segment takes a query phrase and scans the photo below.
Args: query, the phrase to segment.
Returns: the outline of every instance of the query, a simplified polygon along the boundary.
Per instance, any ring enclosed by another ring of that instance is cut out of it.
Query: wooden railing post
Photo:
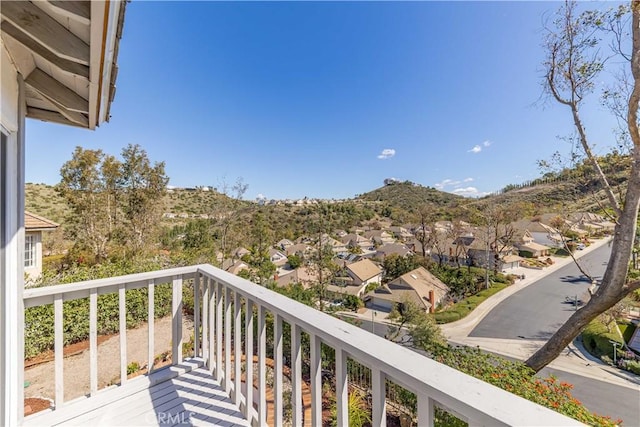
[[[225,390],[229,395],[231,392],[231,328],[232,314],[231,289],[228,287],[225,288],[225,304],[224,327],[224,386]]]
[[[54,340],[55,390],[55,405],[56,409],[60,408],[64,402],[64,361],[63,357],[64,343],[63,316],[63,294],[56,294],[54,297]]]
[[[234,322],[233,329],[234,337],[233,341],[234,345],[234,387],[233,400],[236,405],[240,406],[242,390],[242,373],[241,369],[242,365],[242,324],[241,307],[242,303],[240,294],[236,291],[234,294]]]
[[[209,329],[209,279],[207,276],[202,276],[202,287],[203,291],[202,304],[202,353],[201,353],[206,367],[209,368],[210,364],[209,344],[209,335],[208,337]]]
[[[433,400],[424,394],[418,394],[418,425],[423,426],[434,426],[435,422],[435,408]]]
[[[126,326],[126,286],[124,283],[119,285],[118,293],[119,305],[119,315],[120,359],[120,370],[121,384],[124,384],[127,380],[127,349]]]
[[[372,366],[371,370],[372,380],[371,388],[372,386],[372,425],[382,427],[386,427],[386,388],[385,373]]]
[[[183,306],[182,289],[182,276],[174,276],[172,283],[172,365],[181,364],[183,360],[182,349],[183,340],[182,327],[182,310]]]
[[[200,290],[201,274],[196,271],[193,283],[194,301],[193,311],[194,313],[194,341],[193,356],[196,357],[200,356],[200,334],[201,330],[200,313]]]
[[[336,377],[336,394],[337,416],[337,426],[349,426],[348,411],[348,381],[347,358],[347,354],[342,349],[336,348],[335,351]]]
[[[245,376],[246,392],[245,396],[246,400],[245,411],[245,418],[250,421],[253,419],[253,368],[254,340],[253,333],[254,323],[253,302],[247,298],[245,308],[245,355],[246,365]]]
[[[93,397],[98,389],[98,356],[97,333],[97,301],[98,297],[96,288],[90,289],[90,308],[89,312],[90,334],[90,347],[89,351],[90,355],[90,393]]]
[[[274,372],[274,424],[280,426],[283,422],[283,342],[283,321],[281,315],[274,313],[274,361],[275,365]]]
[[[302,360],[301,337],[301,328],[295,323],[291,325],[291,375],[292,391],[291,398],[292,402],[293,422],[293,426],[300,426],[303,424],[302,385]]]
[[[153,368],[155,361],[155,314],[155,280],[151,279],[148,283],[148,351],[147,374],[150,374]]]
[[[258,425],[261,427],[266,426],[267,422],[266,386],[266,310],[261,304],[258,309]]]
[[[321,367],[321,339],[316,335],[310,333],[310,350],[311,354],[310,358],[311,372],[311,376],[310,380],[311,386],[312,412],[311,416],[313,426],[322,426],[322,390]]]

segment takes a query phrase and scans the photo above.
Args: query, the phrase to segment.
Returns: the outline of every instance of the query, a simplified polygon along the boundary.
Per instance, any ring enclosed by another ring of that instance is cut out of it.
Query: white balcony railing
[[[185,280],[192,280],[194,292],[194,356],[202,359],[212,376],[219,381],[249,422],[254,425],[267,426],[267,314],[271,314],[273,321],[273,406],[269,409],[270,424],[283,425],[283,388],[284,365],[289,365],[291,389],[292,424],[296,426],[309,425],[322,426],[322,343],[335,349],[335,382],[338,425],[348,425],[348,385],[347,362],[350,358],[371,369],[371,384],[372,426],[384,426],[386,422],[385,388],[387,381],[394,382],[417,395],[417,425],[433,426],[435,408],[440,407],[472,425],[548,425],[559,426],[582,425],[576,421],[460,372],[291,299],[209,265],[200,265],[91,281],[24,290],[25,308],[47,304],[54,304],[55,334],[55,408],[64,407],[62,302],[80,298],[90,298],[90,395],[98,391],[97,296],[117,292],[119,297],[120,347],[120,375],[122,384],[127,382],[126,290],[148,287],[149,319],[154,319],[154,287],[163,283],[172,283],[172,364],[182,363],[182,288]],[[303,411],[302,332],[308,334],[310,346],[308,387],[311,399],[311,410]],[[286,364],[283,352],[283,321],[291,326],[291,354]],[[148,366],[153,367],[155,354],[153,322],[149,322]],[[253,357],[257,355],[257,373],[252,364]]]

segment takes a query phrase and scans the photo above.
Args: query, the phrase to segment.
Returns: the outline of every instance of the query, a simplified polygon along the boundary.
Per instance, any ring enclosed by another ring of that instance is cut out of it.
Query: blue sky
[[[77,145],[117,154],[129,143],[140,144],[154,161],[165,161],[171,186],[221,185],[241,177],[250,185],[245,197],[290,198],[310,197],[347,198],[379,187],[390,176],[465,195],[477,195],[540,176],[535,160],[547,158],[556,150],[567,151],[569,146],[555,137],[572,133],[571,118],[567,110],[541,98],[542,26],[544,14],[556,10],[558,2],[346,2],[312,3],[308,2],[246,3],[133,1],[128,6],[118,62],[119,71],[111,121],[93,132],[28,120],[26,181],[53,184],[59,182],[59,170]],[[594,97],[582,115],[599,154],[613,143],[614,122]]]

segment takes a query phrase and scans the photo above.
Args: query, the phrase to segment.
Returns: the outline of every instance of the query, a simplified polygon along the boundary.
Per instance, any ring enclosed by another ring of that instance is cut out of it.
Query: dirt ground
[[[66,401],[89,394],[90,388],[90,371],[88,341],[79,346],[84,349],[73,351],[74,355],[64,356],[64,400]],[[98,388],[102,389],[108,385],[118,383],[120,379],[120,338],[117,334],[103,339],[99,339],[98,352]],[[55,394],[54,361],[50,360],[25,369],[25,382],[29,384],[25,389],[25,398],[44,398],[53,399]],[[144,324],[137,328],[127,330],[127,364],[137,362],[140,367],[146,367],[148,358],[148,325]],[[171,327],[171,315],[154,321],[154,352],[156,356],[171,349],[172,332]],[[183,317],[183,342],[187,342],[193,333],[193,323],[189,318]],[[79,345],[74,345],[77,350]]]

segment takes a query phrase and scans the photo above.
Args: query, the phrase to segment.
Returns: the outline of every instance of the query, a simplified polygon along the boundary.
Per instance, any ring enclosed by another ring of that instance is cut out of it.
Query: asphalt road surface
[[[547,340],[571,315],[575,310],[575,305],[565,299],[581,298],[586,295],[590,282],[578,269],[574,263],[570,263],[518,292],[503,301],[487,314],[471,332],[470,337]],[[601,279],[606,267],[610,253],[610,247],[605,245],[584,256],[578,260],[585,271],[597,280]]]

